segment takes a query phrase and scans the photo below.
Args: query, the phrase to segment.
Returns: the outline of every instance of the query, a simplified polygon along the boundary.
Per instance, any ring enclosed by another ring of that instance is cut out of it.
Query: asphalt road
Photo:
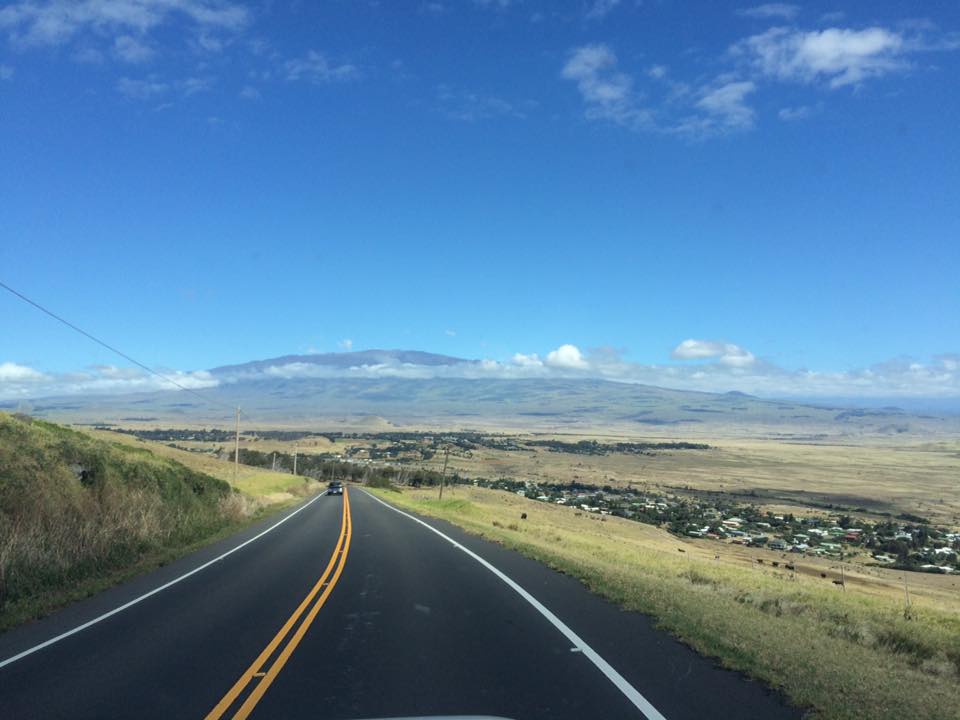
[[[586,591],[579,583],[501,547],[470,536],[442,521],[426,520],[446,538],[353,487],[348,498],[320,496],[262,535],[277,518],[37,622],[0,635],[0,718],[26,718],[373,718],[425,715],[494,715],[522,720],[604,718],[800,718],[800,713],[759,685],[718,667],[654,628],[645,616],[623,611]],[[108,617],[34,651],[29,650],[111,612]],[[149,596],[115,613],[120,607],[152,591]]]

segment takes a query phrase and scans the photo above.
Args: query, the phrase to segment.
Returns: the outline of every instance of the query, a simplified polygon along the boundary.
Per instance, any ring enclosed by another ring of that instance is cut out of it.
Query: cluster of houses
[[[878,564],[913,570],[940,573],[960,573],[960,534],[919,521],[905,522],[894,519],[877,522],[842,515],[798,517],[790,513],[780,514],[764,511],[757,507],[714,498],[706,500],[696,496],[661,495],[607,486],[601,489],[584,485],[541,484],[508,479],[480,480],[474,484],[519,494],[539,501],[574,507],[583,512],[617,516],[663,527],[678,535],[752,546],[766,547],[772,550],[841,559],[861,555]]]

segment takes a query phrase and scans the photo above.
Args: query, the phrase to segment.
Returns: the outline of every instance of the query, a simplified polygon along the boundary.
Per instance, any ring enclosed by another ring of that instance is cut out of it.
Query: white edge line
[[[370,497],[392,510],[422,525],[474,559],[500,579],[531,605],[571,642],[586,657],[641,711],[648,720],[665,720],[667,719],[606,661],[572,630],[547,608],[517,583],[490,563],[472,551],[422,520],[393,506],[368,492],[363,491]]]
[[[257,540],[273,530],[309,506],[318,499],[327,493],[324,491],[262,532],[231,549],[184,574],[130,601],[84,623],[4,660],[0,661],[0,668],[4,667],[86,629],[127,609],[201,571]]]

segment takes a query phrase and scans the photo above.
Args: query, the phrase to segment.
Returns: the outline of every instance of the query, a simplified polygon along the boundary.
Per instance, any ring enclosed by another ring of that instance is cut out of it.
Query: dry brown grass
[[[960,495],[957,491],[957,479],[960,475],[960,441],[898,443],[888,440],[857,444],[818,444],[763,440],[719,440],[696,438],[714,447],[706,451],[658,451],[652,456],[617,454],[593,456],[551,452],[542,447],[533,452],[508,452],[486,449],[450,455],[450,470],[470,476],[507,477],[545,482],[580,482],[655,489],[686,488],[735,494],[758,504],[788,507],[791,513],[831,505],[865,509],[872,512],[910,513],[930,518],[934,522],[960,528]],[[572,443],[582,439],[638,442],[652,438],[633,436],[554,436]],[[436,457],[429,466],[437,470],[440,459]]]

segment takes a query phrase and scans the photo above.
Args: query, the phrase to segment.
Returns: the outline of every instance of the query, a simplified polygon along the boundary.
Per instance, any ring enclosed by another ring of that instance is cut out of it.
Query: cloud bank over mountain
[[[466,379],[470,380],[589,379],[709,392],[737,391],[768,398],[787,397],[791,398],[910,399],[960,400],[960,354],[943,354],[924,362],[908,358],[895,359],[859,369],[828,371],[783,368],[732,342],[690,338],[679,343],[670,354],[670,361],[658,365],[626,361],[621,352],[610,348],[581,349],[573,344],[564,344],[542,356],[537,353],[516,353],[508,360],[483,359],[472,360],[414,351],[380,350],[288,356],[201,371],[161,370],[162,374],[185,388],[200,389],[257,381],[312,379]],[[177,389],[172,383],[132,367],[96,366],[73,373],[53,373],[8,361],[0,363],[0,399],[5,401],[69,395],[113,394]]]

